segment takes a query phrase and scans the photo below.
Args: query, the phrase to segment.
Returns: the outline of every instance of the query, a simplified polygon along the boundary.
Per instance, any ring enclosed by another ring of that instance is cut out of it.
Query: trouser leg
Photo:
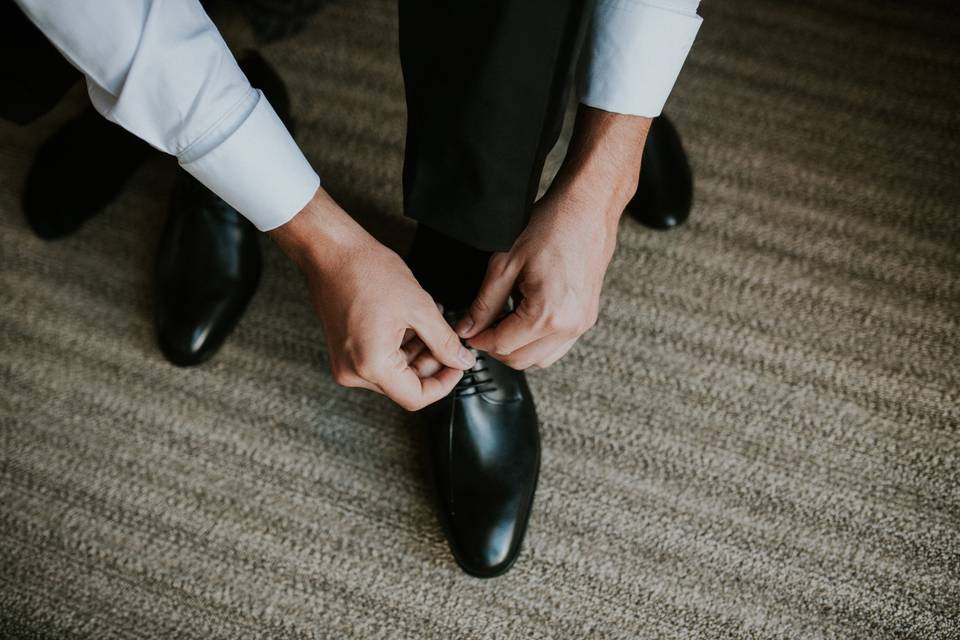
[[[584,17],[584,0],[400,0],[400,51],[406,91],[408,119],[404,171],[404,205],[406,214],[432,229],[480,250],[507,251],[527,223],[546,156],[560,132],[571,67]]]

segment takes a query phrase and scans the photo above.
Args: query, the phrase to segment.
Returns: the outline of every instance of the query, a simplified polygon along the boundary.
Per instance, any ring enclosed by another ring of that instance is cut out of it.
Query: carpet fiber
[[[328,372],[326,349],[299,274],[265,238],[265,279],[248,313],[217,359],[185,371],[164,363],[152,337],[150,272],[173,175],[174,161],[157,155],[138,173],[124,195],[71,239],[47,243],[30,235],[17,200],[27,164],[41,141],[77,110],[82,91],[29,128],[0,128],[0,638],[478,637],[517,638],[960,638],[960,153],[960,19],[950,2],[745,1],[704,3],[705,25],[668,107],[689,148],[696,177],[696,207],[686,228],[661,235],[624,220],[619,249],[608,275],[600,322],[559,365],[530,377],[543,418],[544,462],[525,552],[509,575],[493,581],[472,580],[456,569],[428,501],[417,438],[408,416],[379,396],[335,386]],[[327,5],[300,35],[263,50],[291,85],[299,139],[329,188],[376,234],[401,249],[411,236],[399,206],[404,113],[392,0],[367,0]]]

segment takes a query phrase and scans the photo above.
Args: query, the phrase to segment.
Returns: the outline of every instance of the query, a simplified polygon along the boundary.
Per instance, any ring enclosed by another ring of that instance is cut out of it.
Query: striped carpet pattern
[[[139,171],[122,197],[70,239],[47,243],[30,235],[18,208],[26,166],[40,142],[78,109],[82,91],[28,128],[0,127],[0,638],[959,638],[960,627],[960,18],[950,2],[742,0],[704,3],[705,25],[668,107],[688,146],[696,177],[696,206],[689,225],[664,235],[624,220],[619,248],[607,278],[600,322],[560,364],[531,376],[543,423],[544,462],[524,555],[505,578],[473,580],[455,568],[428,500],[415,424],[383,398],[335,386],[328,372],[326,347],[297,272],[265,238],[266,276],[243,322],[214,362],[187,371],[165,364],[155,345],[151,320],[153,259],[173,177],[174,161],[157,156]],[[291,86],[299,140],[329,188],[370,230],[398,249],[411,238],[399,204],[404,112],[393,0],[330,3],[297,37],[264,48]]]

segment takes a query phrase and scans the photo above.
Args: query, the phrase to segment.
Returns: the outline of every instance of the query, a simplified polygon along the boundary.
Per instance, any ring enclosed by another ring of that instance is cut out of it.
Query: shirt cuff
[[[694,12],[662,7],[637,0],[597,0],[593,21],[581,55],[578,88],[579,101],[586,105],[612,112],[650,117],[659,116],[673,87],[703,19]]]
[[[320,179],[264,95],[258,91],[258,100],[244,121],[218,145],[197,158],[183,154],[178,157],[181,166],[198,180],[248,219],[261,231],[267,231],[286,223],[310,201],[320,184]]]

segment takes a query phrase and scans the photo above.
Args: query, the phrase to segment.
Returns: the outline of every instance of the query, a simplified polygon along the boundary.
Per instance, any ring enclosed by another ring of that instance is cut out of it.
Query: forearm
[[[267,232],[285,254],[307,274],[335,274],[339,265],[358,251],[376,241],[336,203],[321,186],[303,209],[285,224]]]
[[[576,124],[566,157],[550,190],[576,202],[589,203],[590,210],[616,221],[636,190],[643,150],[652,118],[614,113],[581,105],[578,111]]]

